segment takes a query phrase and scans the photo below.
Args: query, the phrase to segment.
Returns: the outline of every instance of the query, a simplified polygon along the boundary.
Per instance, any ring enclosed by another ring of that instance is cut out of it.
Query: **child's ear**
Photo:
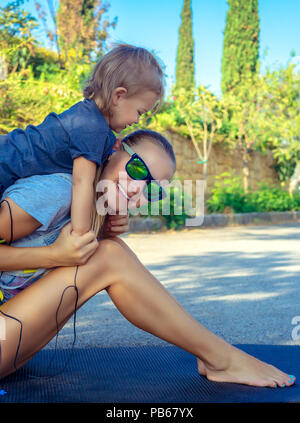
[[[112,104],[115,106],[117,106],[120,100],[124,99],[126,97],[127,93],[127,89],[123,87],[118,87],[113,91],[112,98]]]
[[[117,138],[115,143],[113,147],[113,148],[115,151],[118,150],[123,150],[122,144],[122,140],[121,138]]]
[[[122,140],[119,138],[117,138],[116,141],[113,146],[110,154],[111,155],[117,151],[123,150],[122,149]]]

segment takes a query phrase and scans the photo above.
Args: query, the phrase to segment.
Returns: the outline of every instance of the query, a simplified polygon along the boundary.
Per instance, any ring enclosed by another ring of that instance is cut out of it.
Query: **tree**
[[[57,17],[55,0],[47,0],[48,10],[49,11],[52,22],[53,28],[49,29],[47,22],[47,13],[43,6],[37,1],[35,3],[36,10],[38,14],[39,18],[43,24],[44,28],[46,32],[47,36],[52,44],[54,44],[55,48],[61,62],[61,51],[58,39]]]
[[[262,107],[261,93],[258,81],[254,84],[251,78],[245,79],[245,77],[239,85],[238,91],[233,88],[222,98],[230,120],[230,125],[229,140],[232,148],[236,149],[242,154],[240,155],[242,162],[244,191],[248,194],[249,188],[249,170],[250,154],[257,149],[261,140],[260,133],[260,126],[259,124],[262,117],[261,111]]]
[[[228,0],[229,8],[226,18],[226,22],[223,45],[223,53],[221,70],[222,72],[222,78],[221,85],[223,94],[239,87],[244,78],[248,79],[250,78],[255,79],[258,74],[259,66],[259,27],[258,4],[258,0]]]
[[[296,166],[300,161],[300,77],[299,71],[296,70],[296,65],[289,61],[286,66],[282,66],[272,71],[268,68],[266,73],[262,78],[265,95],[265,105],[263,111],[263,118],[261,124],[261,129],[264,133],[267,142],[266,144],[272,151],[276,163],[275,166],[279,179],[284,184],[290,184],[289,189],[291,194],[293,184],[292,177],[295,171]]]
[[[192,19],[191,0],[184,0],[184,3],[182,11],[181,16],[182,21],[179,30],[179,39],[177,51],[176,68],[176,78],[175,91],[182,88],[188,91],[193,90],[195,86],[194,73],[194,42],[192,32]]]
[[[21,2],[15,2],[13,3],[9,3],[6,7],[0,8],[0,55],[4,61],[8,64],[8,72],[12,73],[22,68],[24,69],[33,51],[34,46],[37,44],[31,32],[38,26],[36,20],[28,13],[20,9]]]
[[[200,85],[197,89],[194,101],[191,101],[185,90],[180,90],[174,103],[175,107],[182,118],[187,129],[187,133],[191,140],[195,149],[198,158],[197,163],[203,165],[204,191],[205,195],[207,188],[207,174],[208,162],[212,145],[216,138],[217,131],[221,128],[224,117],[226,112],[221,101],[205,87]]]
[[[275,167],[280,181],[289,182],[293,174],[296,164],[300,159],[300,108],[299,104],[300,77],[294,70],[294,65],[290,64],[275,71],[267,70],[266,74],[253,81],[250,76],[241,83],[238,91],[233,89],[222,98],[230,118],[230,131],[229,136],[232,148],[238,148],[241,153],[241,158],[243,165],[244,192],[248,193],[249,166],[250,154],[254,151],[260,151],[264,152],[268,149],[272,150],[273,156],[276,162]]]
[[[98,0],[60,0],[59,7],[57,13],[58,43],[67,65],[74,61],[78,61],[85,60],[90,61],[92,52],[97,58],[102,55],[105,42],[108,36],[108,28],[116,26],[117,21],[116,17],[111,23],[107,20],[102,20],[104,14],[108,11],[109,3]]]

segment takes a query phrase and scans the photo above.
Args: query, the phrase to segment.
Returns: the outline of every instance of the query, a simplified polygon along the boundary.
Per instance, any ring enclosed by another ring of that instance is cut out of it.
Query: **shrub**
[[[237,213],[260,212],[285,211],[300,210],[300,194],[296,193],[291,197],[288,192],[277,186],[270,186],[265,183],[260,183],[258,189],[254,191],[251,191],[246,194],[243,189],[240,177],[233,177],[230,173],[226,172],[217,177],[217,181],[214,186],[207,201],[207,208],[210,213],[223,213],[227,211]]]
[[[182,228],[185,224],[185,219],[191,217],[190,214],[187,214],[184,209],[184,192],[174,185],[169,188],[165,188],[167,194],[167,198],[162,200],[157,203],[148,203],[139,209],[140,215],[143,217],[162,217],[167,228],[168,229],[173,229],[177,230]],[[130,216],[136,216],[136,212],[131,212],[133,213],[129,213]]]
[[[21,72],[15,73],[11,75],[5,80],[0,82],[0,133],[3,134],[11,131],[16,128],[24,128],[29,124],[39,125],[50,112],[60,113],[82,99],[82,94],[79,86],[80,72],[77,76],[77,80],[69,83],[68,77],[62,78],[58,81],[54,82],[49,82],[45,81],[41,78],[40,80],[35,79],[31,67]]]
[[[241,213],[247,211],[247,212],[254,211],[251,206],[247,201],[246,195],[242,187],[240,178],[232,176],[229,172],[225,172],[216,177],[217,181],[212,189],[209,197],[206,202],[207,208],[210,213],[224,213],[224,211],[232,211],[236,213]]]
[[[256,211],[260,212],[283,211],[300,210],[300,194],[295,194],[291,197],[288,192],[284,190],[279,187],[273,186],[270,187],[262,182],[258,190],[248,194],[252,202],[255,207]]]

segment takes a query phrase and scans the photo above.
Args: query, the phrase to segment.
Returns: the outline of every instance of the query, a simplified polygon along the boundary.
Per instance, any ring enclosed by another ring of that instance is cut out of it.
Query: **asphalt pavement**
[[[268,226],[247,226],[201,229],[190,229],[178,232],[173,232],[142,234],[125,234],[121,237],[133,250],[145,266],[169,291],[175,298],[195,319],[222,338],[233,344],[259,344],[300,345],[300,222]],[[134,326],[117,310],[106,291],[102,291],[85,304],[77,313],[77,347],[101,347],[155,345],[168,345],[166,342]],[[73,322],[71,318],[60,333],[58,340],[58,348],[69,348],[73,340]],[[53,348],[55,344],[53,339],[45,348]]]

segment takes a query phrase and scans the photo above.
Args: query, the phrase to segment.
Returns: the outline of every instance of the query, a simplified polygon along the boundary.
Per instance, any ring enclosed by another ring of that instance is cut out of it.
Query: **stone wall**
[[[172,145],[176,156],[177,164],[177,169],[175,175],[176,178],[193,180],[203,179],[203,165],[196,162],[198,160],[195,149],[190,139],[181,137],[180,135],[168,131],[163,133]],[[231,151],[223,147],[219,143],[212,146],[208,164],[207,188],[209,193],[215,182],[217,176],[225,172],[230,172],[234,175],[243,177],[241,154],[239,151]],[[264,155],[258,152],[252,152],[249,156],[249,187],[253,189],[257,188],[257,182],[266,182],[278,185],[279,181],[274,166],[274,161],[270,150]]]

